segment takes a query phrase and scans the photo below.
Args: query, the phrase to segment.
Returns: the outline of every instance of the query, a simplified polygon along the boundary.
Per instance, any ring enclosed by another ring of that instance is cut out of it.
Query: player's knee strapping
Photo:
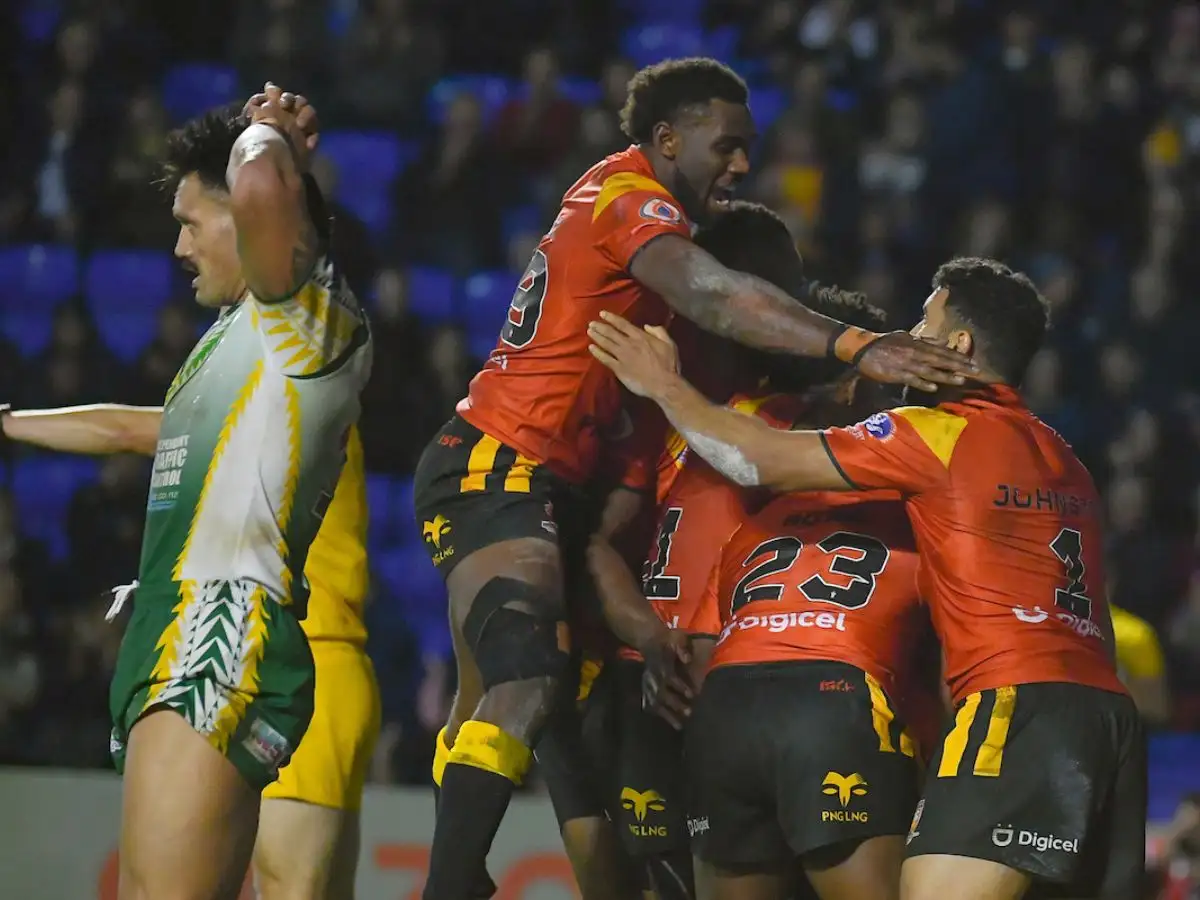
[[[432,778],[434,785],[440,788],[443,778],[445,767],[450,758],[452,748],[447,741],[447,728],[443,727],[437,735],[432,767]]]
[[[498,577],[489,581],[480,589],[463,624],[464,635],[474,654],[485,690],[500,684],[538,678],[562,678],[567,671],[569,660],[562,610],[557,598],[546,589],[512,578]]]
[[[460,729],[453,748],[448,754],[447,763],[472,767],[501,776],[517,785],[521,784],[533,760],[532,750],[519,739],[509,734],[494,724],[469,719]]]

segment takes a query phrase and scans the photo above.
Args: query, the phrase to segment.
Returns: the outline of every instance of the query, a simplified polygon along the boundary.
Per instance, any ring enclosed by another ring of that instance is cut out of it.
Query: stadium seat
[[[62,5],[54,0],[26,0],[19,14],[19,29],[22,40],[33,45],[43,45],[53,40],[59,27],[62,13]]]
[[[445,588],[442,578],[432,563],[424,546],[417,544],[411,544],[397,547],[381,555],[375,564],[375,570],[384,593],[387,598],[410,610],[437,610],[444,615],[446,599]]]
[[[443,123],[450,105],[459,94],[466,92],[474,95],[481,103],[485,122],[491,122],[514,93],[512,83],[504,77],[487,75],[465,75],[445,78],[436,83],[431,89],[427,98],[427,109],[430,120],[439,125]]]
[[[670,58],[704,55],[706,44],[703,31],[696,25],[681,25],[668,23],[639,26],[625,31],[622,35],[620,45],[621,53],[639,68]]]
[[[0,332],[15,345],[21,356],[27,358],[37,355],[49,345],[53,331],[53,314],[49,308],[33,308],[27,311],[13,310],[0,312]]]
[[[397,178],[404,166],[414,158],[414,145],[400,140],[395,134],[385,131],[331,131],[320,136],[319,152],[332,162],[338,174],[339,187],[355,182],[362,182],[378,190],[381,185],[389,185]]]
[[[603,91],[598,82],[593,79],[567,77],[560,80],[559,89],[563,96],[580,106],[590,106],[598,103],[602,100]]]
[[[76,294],[79,289],[79,264],[75,251],[70,247],[54,245],[20,245],[0,249],[0,309],[28,310],[33,307],[52,307]]]
[[[137,250],[107,250],[93,253],[87,264],[84,276],[84,290],[85,298],[97,322],[107,315],[140,313],[150,316],[169,301],[176,284],[177,273],[181,271],[171,254],[164,252]]]
[[[418,317],[430,323],[440,323],[450,321],[455,317],[455,280],[451,274],[439,269],[427,267],[412,267],[407,272],[407,285],[409,309]]]
[[[117,358],[126,363],[135,363],[153,340],[157,331],[158,324],[155,316],[145,312],[121,311],[95,317],[97,331],[103,342]]]
[[[620,8],[635,21],[644,24],[661,24],[698,25],[704,15],[705,0],[621,0]]]
[[[173,121],[180,122],[202,113],[208,109],[240,99],[238,89],[238,77],[235,69],[221,64],[197,62],[181,64],[170,69],[163,78],[161,99],[165,109]]]
[[[369,521],[368,539],[374,545],[389,545],[395,542],[397,536],[395,524],[393,494],[393,480],[388,476],[369,472],[366,477],[366,486]]]
[[[391,198],[386,190],[368,185],[361,185],[348,189],[339,186],[336,197],[337,202],[366,228],[373,238],[379,239],[384,237],[389,233],[394,216],[395,208]]]
[[[723,62],[728,63],[736,57],[737,50],[741,35],[741,30],[735,26],[723,26],[707,33],[706,42],[708,55]]]
[[[494,326],[497,331],[503,322],[512,301],[514,290],[518,277],[506,271],[482,271],[467,277],[462,284],[462,295],[459,307],[464,323],[469,327],[477,323],[487,323]]]
[[[749,105],[756,126],[760,131],[764,131],[772,126],[789,106],[788,98],[786,92],[779,88],[758,86],[750,89]]]
[[[414,521],[414,483],[412,477],[406,477],[395,480],[392,497],[393,511],[396,527],[399,533],[399,539],[401,543],[420,542],[422,539]]]
[[[70,550],[65,530],[65,522],[71,500],[78,489],[95,481],[99,470],[99,461],[90,458],[55,454],[34,456],[18,462],[14,467],[12,491],[22,532],[45,543],[52,557],[57,560],[66,559]]]
[[[541,209],[535,205],[512,207],[504,211],[501,221],[502,233],[505,243],[511,241],[516,235],[524,233],[534,233],[541,235],[550,223]]]
[[[466,342],[467,352],[471,359],[481,364],[488,359],[491,353],[496,347],[499,334],[499,328],[488,330],[481,328],[468,330]]]

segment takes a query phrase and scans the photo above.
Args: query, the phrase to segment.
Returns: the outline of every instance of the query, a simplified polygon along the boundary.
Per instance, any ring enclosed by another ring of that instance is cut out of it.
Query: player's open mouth
[[[727,210],[734,199],[733,191],[732,187],[725,187],[715,186],[711,195],[711,202],[713,206],[721,210]]]

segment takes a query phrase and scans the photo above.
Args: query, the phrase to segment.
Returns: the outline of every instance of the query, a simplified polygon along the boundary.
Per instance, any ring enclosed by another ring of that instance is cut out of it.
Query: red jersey
[[[603,438],[622,429],[621,389],[615,376],[590,355],[587,326],[603,309],[617,313],[637,325],[667,325],[670,313],[664,300],[641,285],[628,272],[630,261],[647,242],[666,233],[690,238],[691,227],[671,193],[654,180],[654,172],[646,156],[634,146],[598,163],[567,191],[554,224],[541,241],[514,294],[507,321],[486,364],[470,385],[468,395],[457,408],[466,421],[573,483],[584,483],[593,476]]]
[[[915,543],[904,509],[894,491],[867,494],[797,493],[779,496],[748,520],[726,544],[716,565],[711,565],[704,596],[691,627],[695,631],[719,635],[709,667],[801,660],[839,661],[856,667],[871,675],[890,697],[902,695],[924,615],[917,589],[918,558]]]
[[[1109,633],[1100,503],[1091,477],[1062,438],[1028,411],[1013,388],[995,386],[931,408],[907,407],[876,414],[858,425],[821,432],[827,451],[847,481],[858,489],[893,488],[903,493],[921,557],[919,585],[946,653],[945,677],[956,702],[971,693],[1009,685],[1044,682],[1070,682],[1124,693],[1104,638]]]
[[[729,481],[698,457],[688,454],[686,442],[672,429],[666,446],[659,458],[659,508],[655,537],[643,567],[642,580],[643,593],[662,621],[670,626],[688,628],[701,601],[712,561],[746,516],[755,495]],[[750,398],[733,398],[732,408],[761,417],[774,427],[790,427],[806,404],[800,397],[787,395],[767,395]],[[621,656],[636,659],[641,657],[630,648],[622,648]],[[663,477],[668,483],[664,491]]]

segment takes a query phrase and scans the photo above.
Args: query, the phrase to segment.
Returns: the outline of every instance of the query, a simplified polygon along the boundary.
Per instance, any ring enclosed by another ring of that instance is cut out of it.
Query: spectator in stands
[[[525,176],[554,170],[570,150],[578,129],[579,111],[575,104],[560,94],[558,82],[560,75],[557,57],[550,48],[534,49],[526,58],[522,93],[510,100],[501,110],[494,127],[497,146],[507,157],[508,164]]]
[[[322,191],[328,212],[334,224],[332,234],[333,256],[356,296],[365,297],[378,264],[374,247],[384,235],[372,235],[363,223],[337,200],[338,172],[328,157],[318,154],[311,159],[310,170]]]
[[[314,92],[325,82],[331,49],[328,39],[328,22],[324,4],[307,0],[243,0],[237,4],[238,17],[234,25],[230,56],[236,64],[245,85],[258,91],[268,79],[280,84],[294,85],[305,91]]]
[[[441,35],[417,17],[411,0],[374,0],[359,3],[348,33],[340,45],[338,56],[337,96],[339,109],[335,108],[334,116],[363,127],[397,129],[404,133],[417,133],[423,123],[425,96],[441,67],[442,51]]]
[[[599,160],[626,147],[629,141],[621,134],[617,117],[609,110],[601,105],[585,109],[580,116],[579,136],[573,147],[559,162],[543,205],[550,220],[555,215],[565,193],[587,170]],[[524,253],[518,266],[513,266],[510,252],[510,268],[520,273],[528,263],[530,253]]]
[[[144,89],[132,97],[126,106],[124,126],[119,131],[111,164],[111,178],[108,188],[106,243],[121,246],[154,246],[169,245],[174,229],[160,191],[155,184],[159,162],[163,157],[167,131],[166,115],[154,90]]]
[[[184,301],[176,301],[165,306],[159,313],[159,328],[154,340],[141,357],[135,367],[129,392],[130,402],[136,405],[161,405],[172,380],[196,342],[196,321],[193,307]],[[44,408],[51,404],[39,404]]]
[[[427,144],[420,158],[397,182],[398,248],[409,260],[438,265],[464,274],[475,269],[499,267],[503,258],[499,229],[498,197],[503,185],[503,168],[485,133],[480,101],[468,93],[461,93],[450,104],[439,135]]]
[[[113,355],[103,344],[87,311],[80,298],[55,309],[50,343],[46,350],[36,356],[23,375],[26,386],[41,379],[41,374],[52,369],[56,362],[65,362],[72,367],[79,366],[86,371],[87,384],[79,391],[80,402],[92,402],[111,395],[121,378],[121,370]],[[28,405],[33,404],[24,391],[20,399]]]
[[[146,491],[149,469],[144,460],[131,454],[106,457],[103,461],[98,481],[81,489],[72,500],[67,517],[67,531],[72,547],[89,547],[89,552],[72,563],[80,597],[94,597],[115,586],[130,582],[137,570],[145,519]]]

